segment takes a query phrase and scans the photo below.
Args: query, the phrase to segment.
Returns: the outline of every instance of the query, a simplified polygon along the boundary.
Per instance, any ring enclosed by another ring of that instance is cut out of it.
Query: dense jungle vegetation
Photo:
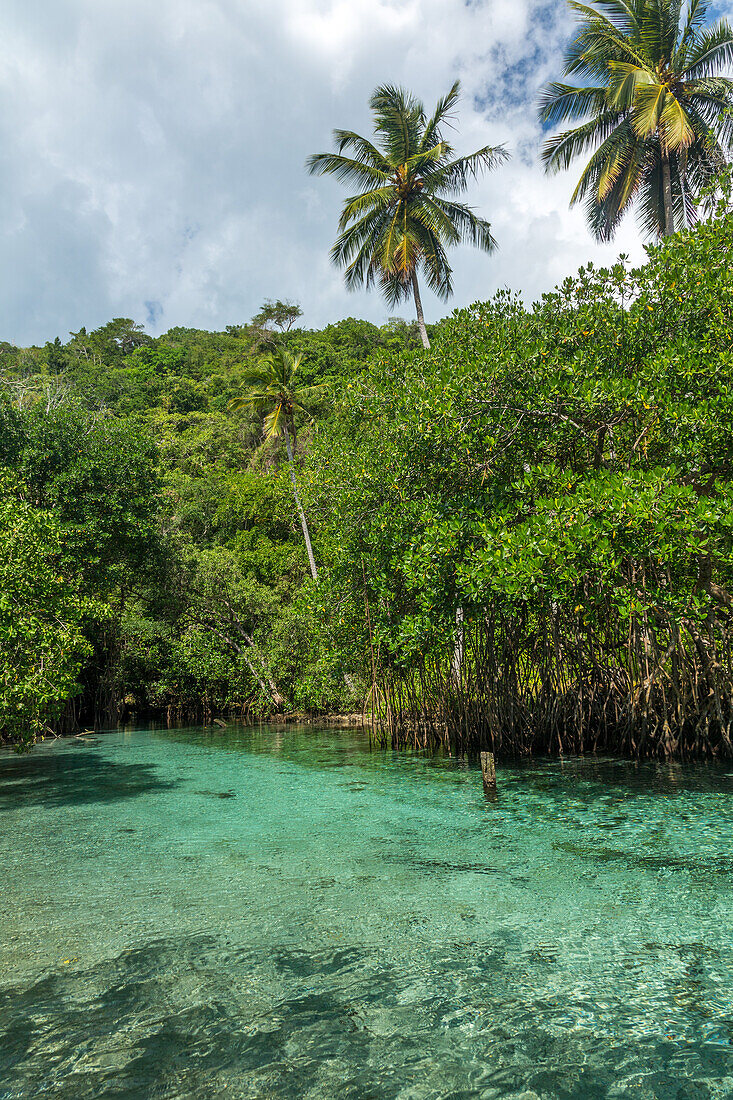
[[[344,685],[340,659],[318,621],[306,580],[308,563],[279,443],[263,444],[262,421],[247,410],[228,412],[229,401],[239,393],[241,376],[278,341],[304,356],[302,377],[326,383],[316,424],[304,425],[297,444],[300,457],[347,381],[358,375],[374,349],[403,351],[418,342],[417,328],[396,320],[382,327],[348,319],[321,331],[291,330],[300,310],[269,303],[252,322],[217,334],[177,328],[154,340],[127,318],[34,349],[0,345],[0,731],[5,738],[28,740],[49,727],[67,729],[81,723],[110,725],[129,715],[158,712],[171,718],[205,717],[214,712],[259,713],[283,706],[322,709],[340,704]]]
[[[456,313],[430,330],[431,349],[423,349],[417,327],[397,320],[381,327],[350,319],[317,332],[298,327],[297,310],[270,303],[253,322],[215,333],[176,328],[155,340],[125,319],[34,349],[0,345],[0,723],[4,737],[27,741],[45,731],[157,712],[173,719],[288,710],[368,709],[387,740],[511,752],[611,749],[637,755],[730,754],[733,692],[730,625],[733,608],[733,216],[725,211],[650,248],[644,268],[585,269],[530,308],[507,291]],[[296,415],[295,472],[319,567],[317,584],[311,576],[283,443],[263,439],[262,416],[237,400],[250,371],[274,347],[302,356],[300,382],[319,398],[312,416]]]

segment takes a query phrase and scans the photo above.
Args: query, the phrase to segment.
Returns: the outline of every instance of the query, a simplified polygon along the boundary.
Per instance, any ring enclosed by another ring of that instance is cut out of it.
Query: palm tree
[[[450,124],[461,86],[458,81],[440,101],[429,119],[421,102],[402,88],[386,85],[377,88],[370,99],[377,144],[351,131],[336,129],[333,134],[338,152],[313,154],[306,162],[311,174],[333,174],[342,182],[353,184],[360,192],[345,201],[339,224],[339,234],[330,254],[335,264],[344,267],[347,288],[378,283],[391,307],[413,294],[423,346],[429,347],[418,282],[419,269],[431,289],[445,301],[452,292],[452,274],[445,248],[467,241],[490,253],[497,247],[488,222],[478,217],[468,205],[454,201],[482,171],[491,170],[508,156],[503,146],[487,146],[468,156],[455,157],[453,147],[446,141],[441,128]]]
[[[565,56],[563,75],[588,84],[551,83],[544,89],[540,109],[541,122],[552,125],[579,119],[580,124],[548,139],[542,153],[547,172],[569,168],[570,162],[594,149],[573,194],[571,205],[584,200],[589,225],[597,240],[610,240],[626,210],[636,202],[641,229],[649,236],[665,236],[697,219],[695,195],[725,163],[725,153],[732,135],[733,81],[719,73],[733,61],[733,30],[725,19],[705,28],[708,0],[691,0],[683,14],[681,0],[593,0],[588,4],[569,0],[581,24]]]
[[[303,359],[302,355],[291,356],[283,347],[279,347],[261,358],[258,363],[245,371],[241,383],[243,394],[229,401],[229,408],[236,409],[248,406],[256,412],[264,415],[264,430],[266,440],[281,436],[285,438],[292,487],[306,545],[311,574],[315,582],[319,579],[307,522],[298,491],[294,465],[294,450],[297,443],[295,421],[295,413],[303,413],[310,418],[312,405],[323,396],[326,386],[301,386],[296,376]]]

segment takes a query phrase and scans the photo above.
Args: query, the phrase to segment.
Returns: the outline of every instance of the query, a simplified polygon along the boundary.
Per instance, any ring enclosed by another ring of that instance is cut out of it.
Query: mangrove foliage
[[[730,754],[733,715],[731,633],[733,605],[733,218],[727,214],[650,248],[646,266],[631,271],[623,260],[608,270],[588,267],[529,309],[508,292],[459,312],[438,328],[431,352],[377,356],[368,373],[348,384],[346,397],[311,453],[313,503],[328,556],[332,606],[341,608],[345,639],[359,634],[371,678],[369,706],[389,742],[446,745],[460,751],[491,747],[503,753],[613,751],[643,756]]]

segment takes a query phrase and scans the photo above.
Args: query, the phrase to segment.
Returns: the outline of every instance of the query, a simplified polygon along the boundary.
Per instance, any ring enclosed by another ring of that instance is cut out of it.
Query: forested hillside
[[[27,742],[46,728],[74,729],[78,723],[110,725],[130,715],[158,712],[172,719],[207,717],[213,712],[260,713],[288,707],[327,709],[344,701],[344,667],[315,612],[304,546],[280,440],[263,440],[262,420],[249,409],[228,411],[247,369],[277,344],[302,355],[303,380],[324,385],[315,421],[299,425],[297,463],[345,387],[377,349],[400,353],[418,343],[416,328],[396,320],[380,328],[351,318],[320,331],[297,328],[298,308],[268,302],[252,323],[214,333],[178,328],[154,340],[129,319],[117,319],[92,332],[81,331],[37,349],[0,345],[0,575],[0,734]]]

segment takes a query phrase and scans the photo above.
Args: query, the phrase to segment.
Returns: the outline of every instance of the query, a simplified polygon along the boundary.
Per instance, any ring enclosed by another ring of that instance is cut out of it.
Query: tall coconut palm
[[[294,451],[296,444],[295,414],[300,413],[311,417],[313,405],[324,396],[325,386],[300,385],[297,375],[303,359],[302,355],[293,356],[280,346],[245,371],[241,383],[243,394],[229,401],[229,407],[235,409],[248,406],[264,417],[265,439],[281,436],[285,438],[292,487],[305,541],[312,578],[317,581],[318,575],[307,521],[298,490],[294,462]]]
[[[423,103],[405,90],[388,84],[377,88],[370,99],[376,144],[352,131],[336,129],[333,134],[338,152],[313,154],[306,162],[311,174],[331,174],[360,190],[345,201],[331,255],[336,265],[344,267],[347,288],[378,283],[391,307],[413,295],[423,345],[429,348],[417,273],[422,272],[429,287],[444,300],[452,294],[452,273],[445,250],[466,241],[489,253],[497,247],[488,222],[476,215],[470,207],[455,200],[481,172],[491,170],[508,156],[503,146],[485,146],[469,156],[456,157],[442,130],[452,122],[452,113],[459,97],[460,86],[457,81],[428,118]]]
[[[683,13],[681,0],[592,0],[587,4],[569,0],[580,24],[565,56],[563,75],[575,82],[548,84],[542,96],[539,115],[543,123],[557,125],[572,119],[581,123],[548,139],[542,150],[547,172],[556,172],[593,150],[573,194],[571,205],[584,200],[589,225],[597,240],[610,240],[626,210],[636,203],[639,224],[646,235],[662,237],[697,219],[695,195],[724,164],[732,133],[733,81],[720,73],[733,62],[733,30],[725,19],[710,27],[705,26],[709,0],[691,0]]]

